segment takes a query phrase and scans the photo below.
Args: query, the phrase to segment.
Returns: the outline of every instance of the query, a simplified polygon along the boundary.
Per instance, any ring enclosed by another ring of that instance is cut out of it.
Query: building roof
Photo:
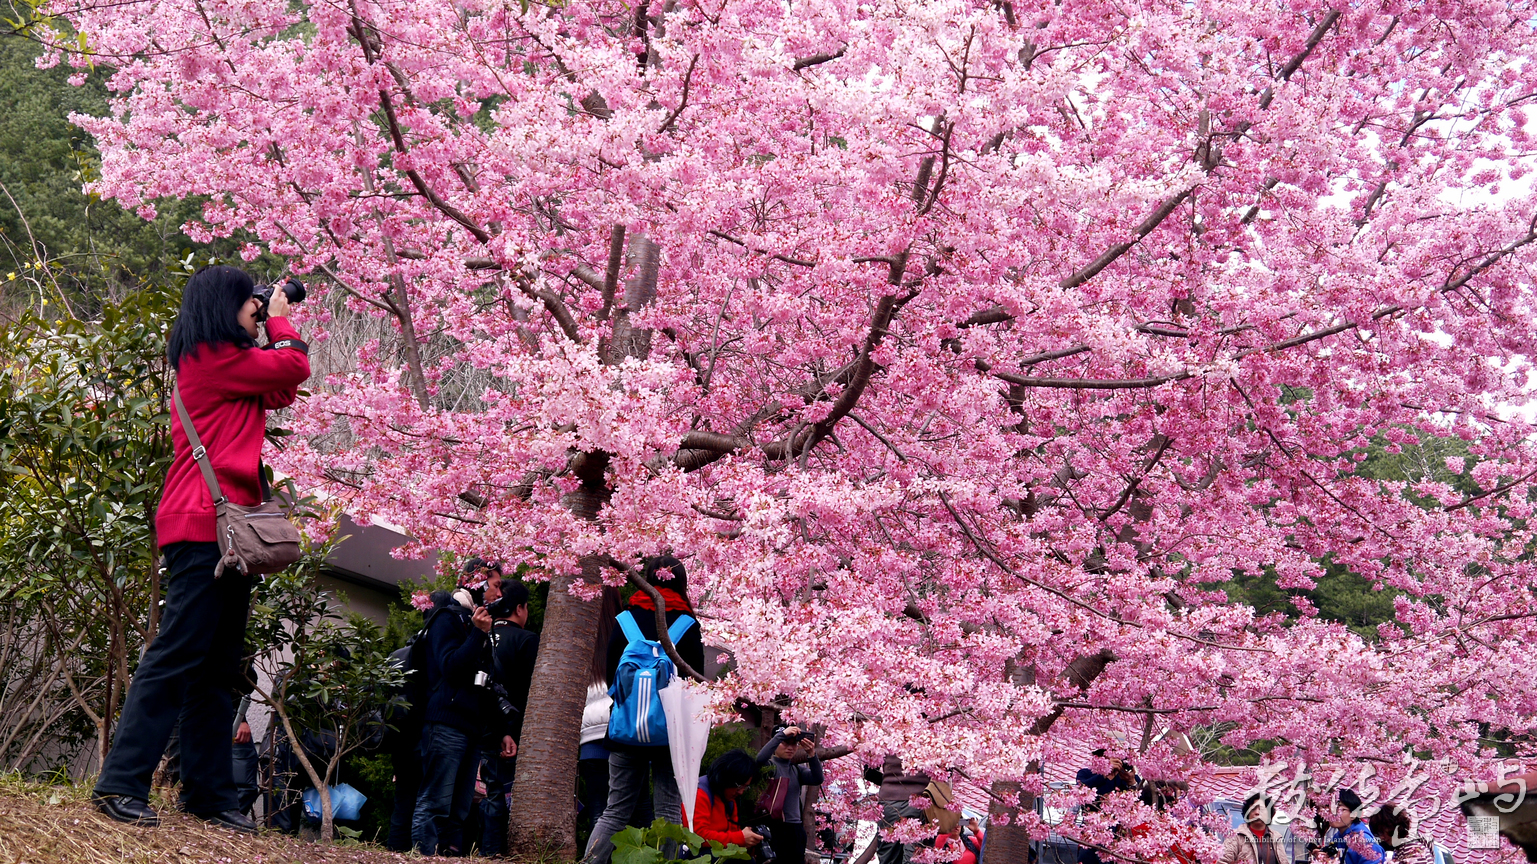
[[[408,580],[424,581],[432,578],[439,555],[437,549],[427,550],[426,557],[401,559],[391,556],[392,550],[411,542],[411,538],[395,530],[377,525],[360,525],[344,513],[338,523],[336,534],[346,537],[326,560],[327,570],[340,580],[378,591],[398,596],[401,583]]]

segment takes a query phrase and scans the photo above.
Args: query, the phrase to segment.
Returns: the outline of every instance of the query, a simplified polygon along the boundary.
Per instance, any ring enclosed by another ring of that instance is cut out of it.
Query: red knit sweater
[[[745,847],[745,837],[741,827],[731,819],[727,809],[727,802],[722,798],[711,795],[705,788],[699,788],[696,794],[696,804],[693,823],[693,832],[706,840],[714,840],[727,845],[734,844]]]
[[[225,343],[199,346],[195,356],[183,356],[177,374],[182,400],[212,463],[223,494],[238,505],[260,504],[259,460],[265,432],[265,411],[287,407],[297,398],[298,385],[311,375],[307,354],[295,348],[266,350]],[[216,518],[212,497],[193,456],[188,439],[172,406],[171,429],[174,457],[156,514],[157,541],[161,547],[181,541],[215,542]],[[300,338],[284,317],[273,317],[266,322],[268,336],[272,341]]]

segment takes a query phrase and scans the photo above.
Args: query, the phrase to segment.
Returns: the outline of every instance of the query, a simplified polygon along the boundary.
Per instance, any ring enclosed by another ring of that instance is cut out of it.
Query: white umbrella
[[[709,696],[702,686],[676,675],[669,684],[658,692],[666,719],[671,760],[688,826],[692,828],[702,758],[708,744],[710,723],[700,716],[707,708]]]

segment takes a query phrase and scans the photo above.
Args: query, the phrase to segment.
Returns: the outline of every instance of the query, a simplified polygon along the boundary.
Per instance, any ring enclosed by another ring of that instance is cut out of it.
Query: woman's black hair
[[[682,562],[672,555],[661,555],[646,560],[643,569],[643,577],[654,586],[669,588],[686,597],[687,591],[686,571]]]
[[[1414,835],[1412,818],[1403,804],[1397,805],[1385,805],[1369,818],[1368,825],[1372,834],[1385,849],[1392,851],[1406,842]]]
[[[621,612],[623,608],[622,598],[619,589],[611,586],[605,586],[602,592],[598,623],[598,632],[591,660],[589,674],[589,684],[598,684],[605,687],[609,686],[607,667],[608,649],[613,629],[616,623],[615,619]]]
[[[750,784],[757,777],[758,766],[754,758],[744,750],[739,748],[728,751],[715,759],[711,764],[707,772],[710,794],[720,798],[726,790]]]
[[[250,276],[243,271],[233,267],[218,265],[201,267],[188,281],[184,289],[182,304],[169,337],[167,353],[172,366],[178,368],[183,357],[195,357],[200,346],[205,344],[214,345],[227,342],[242,347],[251,347],[255,342],[237,320],[242,307],[252,295],[255,286]]]

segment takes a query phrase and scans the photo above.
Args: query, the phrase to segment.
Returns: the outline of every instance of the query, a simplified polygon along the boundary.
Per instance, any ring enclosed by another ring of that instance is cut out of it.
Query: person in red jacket
[[[151,779],[179,718],[183,809],[215,825],[252,834],[256,824],[240,811],[232,770],[232,686],[239,674],[252,580],[232,568],[213,576],[219,557],[214,504],[179,421],[170,423],[174,454],[156,514],[156,530],[162,558],[165,599],[160,626],[134,674],[110,750],[92,797],[98,809],[113,820],[140,825],[158,825],[158,815],[147,805]],[[259,463],[268,411],[292,405],[310,369],[306,346],[286,319],[288,300],[283,290],[274,291],[265,308],[250,276],[232,266],[203,267],[188,281],[167,348],[182,400],[207,452],[223,494],[236,504],[256,506],[264,495]],[[269,344],[261,349],[255,345],[264,316]]]
[[[700,779],[693,819],[693,832],[708,841],[750,848],[762,843],[763,837],[751,829],[741,827],[738,806],[740,797],[756,778],[758,767],[753,757],[743,750],[735,749],[723,754],[712,762],[706,776]]]

